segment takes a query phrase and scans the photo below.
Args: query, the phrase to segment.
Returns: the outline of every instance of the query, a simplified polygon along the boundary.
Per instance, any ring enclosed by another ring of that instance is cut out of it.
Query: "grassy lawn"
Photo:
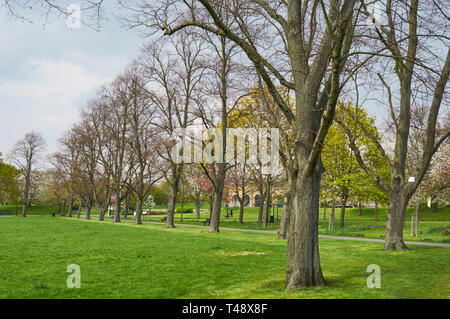
[[[358,208],[346,208],[344,229],[339,229],[338,226],[340,215],[340,209],[336,209],[335,214],[335,228],[331,231],[328,230],[328,220],[331,209],[326,209],[326,218],[323,220],[323,208],[320,212],[319,225],[319,233],[322,234],[344,236],[373,238],[381,239],[384,238],[387,215],[387,208],[379,208],[378,221],[375,221],[373,208],[363,208],[361,216],[358,216]],[[437,213],[433,213],[431,209],[422,207],[419,214],[420,218],[418,232],[418,236],[413,238],[410,234],[412,208],[408,208],[404,231],[404,239],[408,241],[438,242],[445,243],[450,243],[450,236],[443,236],[442,234],[446,229],[450,229],[450,208],[440,208]],[[222,227],[253,229],[264,230],[264,229],[277,230],[279,227],[276,210],[273,212],[275,223],[270,223],[266,229],[257,224],[259,207],[246,207],[244,211],[244,224],[238,224],[239,212],[239,208],[233,208],[233,216],[229,218],[225,218],[226,212],[223,208],[220,222]],[[201,218],[197,219],[195,213],[187,214],[183,214],[183,224],[204,225],[203,222],[209,215],[208,204],[203,203],[202,208],[206,210],[201,213]],[[35,215],[50,216],[51,212],[58,212],[57,206],[32,206],[27,213],[29,215]],[[4,206],[0,205],[0,215],[10,214],[15,215],[15,206]],[[167,214],[163,213],[158,215],[144,216],[142,220],[159,222]],[[181,214],[175,214],[175,223],[181,223]],[[97,218],[98,211],[93,208],[91,214],[93,219]],[[278,208],[278,221],[281,217],[282,209]],[[160,205],[155,208],[163,209],[168,207],[167,205]],[[194,207],[194,203],[188,203],[183,206],[190,207]],[[128,215],[127,220],[133,220],[133,215]],[[21,207],[18,207],[18,213],[21,214]],[[76,210],[72,214],[76,216]],[[108,219],[108,215],[104,218]]]
[[[384,238],[387,215],[387,208],[380,208],[378,211],[378,221],[375,221],[373,208],[363,208],[360,216],[358,216],[358,208],[346,208],[344,228],[340,229],[338,227],[340,216],[340,209],[335,209],[335,228],[331,231],[328,230],[328,220],[331,209],[326,209],[326,218],[323,220],[323,208],[320,212],[319,225],[319,234],[373,238]],[[445,230],[450,228],[450,208],[440,208],[437,213],[433,213],[431,209],[427,208],[421,208],[419,214],[420,218],[418,232],[418,236],[414,237],[410,235],[411,219],[411,215],[415,209],[408,208],[404,231],[404,239],[410,241],[439,242],[446,243],[450,243],[450,237],[441,235]],[[242,228],[253,229],[265,229],[257,224],[259,208],[255,207],[246,207],[244,213],[244,225],[238,224],[239,212],[239,208],[233,208],[233,217],[225,218],[226,212],[223,208],[220,223],[222,227]],[[195,214],[183,214],[183,224],[190,224],[203,225],[203,221],[209,216],[209,211],[201,212],[201,218],[197,219]],[[280,227],[277,221],[277,215],[276,210],[273,212],[275,223],[269,224],[267,229],[276,230]],[[160,221],[166,214],[162,214],[158,216],[145,217],[144,220],[153,221]],[[180,223],[180,214],[175,214],[175,222]],[[280,219],[282,210],[278,208],[278,219]]]
[[[411,251],[385,252],[382,244],[326,239],[320,239],[320,251],[323,271],[329,286],[313,288],[303,288],[284,293],[285,251],[286,242],[277,240],[273,234],[224,231],[218,234],[208,234],[205,229],[187,228],[166,229],[161,225],[150,224],[136,226],[131,223],[113,224],[109,221],[102,222],[61,218],[39,217],[21,218],[0,218],[0,298],[450,298],[450,250],[445,248],[413,246]],[[81,268],[81,289],[67,289],[66,284],[67,274],[66,267],[70,264],[78,264]],[[381,266],[381,289],[370,289],[366,287],[367,272],[366,268],[370,263]]]

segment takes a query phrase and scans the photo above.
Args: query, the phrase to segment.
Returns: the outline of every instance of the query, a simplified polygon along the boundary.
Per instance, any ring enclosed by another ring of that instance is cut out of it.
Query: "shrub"
[[[189,213],[193,213],[193,208],[191,207],[183,207],[183,213],[185,214]],[[181,207],[177,207],[179,208],[176,208],[175,213],[180,214],[181,212]]]

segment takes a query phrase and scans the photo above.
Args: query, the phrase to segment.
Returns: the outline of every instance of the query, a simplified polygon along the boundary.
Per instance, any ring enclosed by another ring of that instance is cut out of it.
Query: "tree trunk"
[[[333,230],[335,221],[335,206],[333,203],[331,210],[331,212],[329,222],[328,230],[331,231]]]
[[[65,202],[61,202],[61,216],[63,216],[64,218],[65,214]]]
[[[346,197],[342,200],[341,207],[341,213],[340,217],[339,226],[338,226],[341,230],[344,226],[345,210],[345,208],[347,201],[347,197]]]
[[[287,249],[286,288],[288,290],[296,288],[300,286],[316,286],[325,284],[320,264],[318,241],[319,196],[321,174],[320,170],[317,166],[313,173],[309,176],[305,176],[298,174],[293,182],[295,186],[291,188],[293,196],[292,203],[293,204],[289,226]]]
[[[81,199],[80,201],[77,214],[77,219],[80,219],[81,214],[82,204]]]
[[[127,218],[127,217],[129,210],[129,195],[127,195],[125,199],[125,208],[123,213],[123,217],[126,218]]]
[[[361,216],[362,214],[362,209],[361,202],[358,201],[358,216]]]
[[[115,223],[120,222],[121,204],[121,192],[120,190],[116,190],[115,195],[116,197],[115,206],[114,221]]]
[[[86,212],[85,219],[91,219],[91,205],[87,205],[86,208]]]
[[[375,221],[378,221],[378,203],[379,202],[375,201]]]
[[[399,192],[389,192],[389,199],[390,201],[388,209],[388,218],[385,239],[385,250],[395,250],[408,249],[403,240],[403,232],[404,222],[406,214],[406,208],[408,203],[408,199],[406,195]]]
[[[216,182],[217,185],[214,194],[213,210],[212,211],[210,222],[209,232],[212,233],[219,232],[220,215],[221,211],[222,202],[223,190],[223,180],[219,180],[219,177]]]
[[[73,200],[71,199],[69,200],[68,213],[68,217],[72,218],[70,217],[72,217],[73,205]]]
[[[290,189],[286,190],[285,195],[283,201],[283,207],[282,214],[280,222],[280,228],[278,232],[278,239],[283,240],[287,239],[288,236],[289,222],[291,210],[291,196]]]
[[[239,220],[239,224],[244,224],[243,218],[244,212],[244,200],[242,200],[241,202],[240,200],[240,205]],[[243,196],[242,199],[244,198]]]
[[[200,215],[200,210],[201,204],[199,200],[197,200],[199,199],[195,200],[195,207],[196,217],[198,220],[201,216]]]
[[[136,225],[141,225],[142,223],[141,215],[142,213],[142,200],[140,199],[139,198],[136,202],[136,212],[135,221]]]
[[[104,217],[106,213],[107,208],[106,208],[102,206],[100,207],[99,216],[99,221],[104,221]]]
[[[174,222],[174,218],[176,203],[177,195],[178,193],[179,177],[176,177],[173,182],[171,186],[171,191],[169,195],[169,199],[167,212],[166,225],[167,228],[175,228]]]
[[[210,206],[209,214],[210,212],[209,217],[211,219],[213,209],[214,203],[214,197],[210,197],[209,202],[209,208]]]
[[[437,213],[438,209],[438,204],[437,197],[434,195],[432,198],[432,202],[431,206],[432,204],[433,213]]]
[[[263,215],[264,201],[265,203],[264,196],[265,198],[264,193],[262,189],[260,192],[260,202],[258,218],[258,225],[261,226],[262,226],[263,222]]]
[[[325,205],[324,204],[323,213],[323,220],[326,220],[326,210],[327,206]]]

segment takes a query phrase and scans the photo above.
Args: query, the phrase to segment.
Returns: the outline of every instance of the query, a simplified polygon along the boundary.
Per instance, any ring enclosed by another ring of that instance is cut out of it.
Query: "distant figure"
[[[231,208],[230,213],[231,218],[233,216],[233,212]]]

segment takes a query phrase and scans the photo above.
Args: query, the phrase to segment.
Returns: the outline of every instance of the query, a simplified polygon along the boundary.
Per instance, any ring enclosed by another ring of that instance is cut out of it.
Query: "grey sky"
[[[24,136],[26,132],[33,130],[41,133],[47,142],[49,153],[57,149],[57,140],[65,130],[78,120],[79,110],[103,83],[109,81],[138,55],[143,40],[138,37],[135,32],[122,29],[115,18],[103,22],[101,31],[97,32],[85,26],[78,29],[70,29],[66,27],[66,18],[54,16],[44,30],[41,18],[34,19],[35,23],[2,20],[0,24],[0,40],[3,45],[0,51],[0,92],[0,150],[4,155],[9,152],[15,141]]]
[[[0,152],[6,155],[18,139],[23,137],[25,133],[33,130],[41,133],[47,142],[49,153],[57,150],[57,144],[64,131],[78,120],[79,111],[104,83],[110,81],[128,64],[138,56],[143,40],[133,31],[122,29],[116,18],[109,16],[111,20],[103,21],[101,31],[97,32],[85,26],[80,29],[70,29],[66,27],[66,17],[52,17],[44,28],[42,24],[43,19],[38,15],[33,18],[34,23],[15,21],[6,21],[4,17],[0,21],[0,40],[3,45],[0,51]],[[376,114],[378,120],[384,116],[384,108],[369,102],[369,113]]]

